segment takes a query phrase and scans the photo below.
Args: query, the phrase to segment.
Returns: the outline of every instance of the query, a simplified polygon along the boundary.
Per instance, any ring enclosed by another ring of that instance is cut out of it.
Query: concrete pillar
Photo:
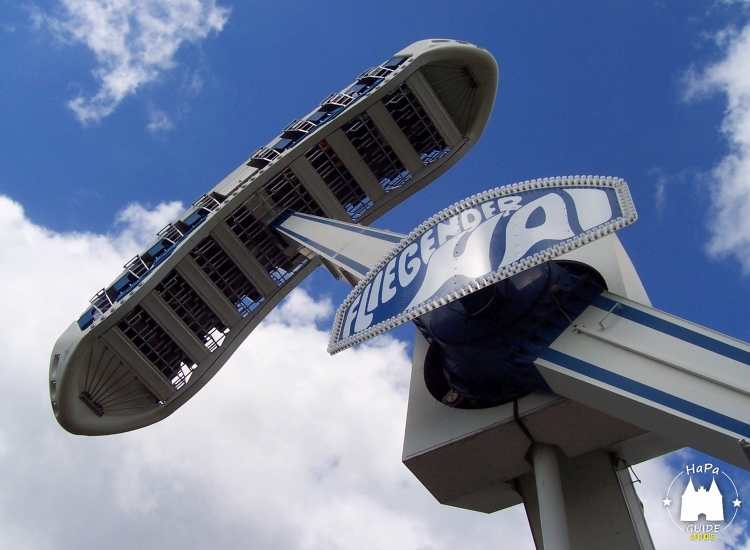
[[[571,550],[569,533],[557,454],[555,447],[551,445],[540,443],[535,443],[532,448],[532,455],[537,492],[543,542],[545,550]]]

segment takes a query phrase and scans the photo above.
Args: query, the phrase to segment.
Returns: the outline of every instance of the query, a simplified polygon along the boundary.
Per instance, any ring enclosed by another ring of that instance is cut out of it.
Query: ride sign
[[[355,345],[457,299],[541,263],[548,261],[633,223],[637,216],[627,185],[621,178],[577,177],[546,178],[498,188],[469,198],[446,209],[426,221],[405,238],[360,281],[337,311],[328,350],[332,354]]]

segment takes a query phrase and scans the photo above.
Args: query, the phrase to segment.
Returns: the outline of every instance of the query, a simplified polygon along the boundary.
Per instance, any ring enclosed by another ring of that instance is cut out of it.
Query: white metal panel
[[[537,363],[540,371],[555,392],[659,434],[683,445],[690,446],[744,468],[750,466],[737,441],[750,438],[750,385],[747,380],[750,369],[750,347],[746,344],[667,314],[605,292],[602,300],[589,307],[576,321],[576,330],[566,330],[541,356]],[[621,304],[610,312],[606,307],[616,303]]]
[[[322,218],[305,214],[295,213],[289,217],[276,228],[281,232],[337,266],[363,278],[375,264],[396,245],[405,236],[384,231],[364,227],[354,224],[333,221],[327,218]]]
[[[242,164],[231,173],[212,189],[212,191],[226,197],[228,196],[245,181],[258,171],[257,168],[252,167]]]
[[[533,471],[526,455],[532,442],[516,421],[513,403],[482,409],[456,409],[443,404],[429,393],[424,380],[424,361],[428,345],[420,331],[416,331],[402,461],[441,503],[488,513],[517,504],[522,500],[512,485],[515,479]],[[518,399],[518,420],[536,441],[558,446],[567,457],[578,457],[595,450],[618,445],[621,451],[628,452],[630,441],[639,440],[646,432],[642,429],[550,392],[536,392]],[[642,460],[658,456],[647,452],[640,455]]]

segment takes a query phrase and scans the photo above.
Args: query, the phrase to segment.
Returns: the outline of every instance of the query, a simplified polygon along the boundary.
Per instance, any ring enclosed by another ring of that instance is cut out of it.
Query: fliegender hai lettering
[[[508,217],[510,213],[521,208],[522,196],[510,196],[482,203],[479,208],[470,208],[438,224],[424,233],[419,240],[412,243],[388,263],[385,269],[381,271],[355,300],[348,311],[342,333],[348,335],[359,332],[369,327],[373,320],[373,312],[378,306],[388,304],[397,294],[399,289],[405,289],[414,283],[421,270],[426,269],[433,254],[450,240],[472,232],[485,222],[495,217]]]
[[[337,351],[352,344],[350,339],[366,332],[370,338],[373,326],[382,328],[381,332],[403,322],[405,313],[456,293],[477,290],[476,282],[509,266],[515,265],[560,243],[572,242],[578,237],[597,238],[635,220],[635,213],[623,180],[603,180],[599,182],[566,184],[565,180],[552,180],[542,185],[520,184],[511,188],[502,188],[462,202],[432,218],[406,239],[395,254],[382,262],[355,289],[338,313],[329,351]],[[629,218],[625,221],[621,200],[623,194],[627,199]],[[618,221],[621,225],[603,230]]]

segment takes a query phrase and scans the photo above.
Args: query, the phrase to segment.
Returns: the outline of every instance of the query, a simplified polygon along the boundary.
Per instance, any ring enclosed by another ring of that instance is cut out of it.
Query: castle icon
[[[705,514],[706,521],[724,521],[723,506],[723,497],[716,483],[715,478],[712,479],[712,483],[708,492],[702,487],[696,491],[691,477],[682,497],[680,521],[697,521],[700,514]]]

